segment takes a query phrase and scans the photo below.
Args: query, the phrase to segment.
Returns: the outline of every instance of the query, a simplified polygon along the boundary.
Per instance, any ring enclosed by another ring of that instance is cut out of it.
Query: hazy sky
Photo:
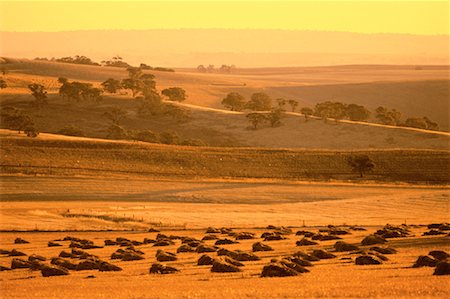
[[[186,28],[242,28],[343,31],[367,33],[400,33],[433,35],[438,34],[449,34],[449,1],[248,1],[102,1],[60,1],[0,1],[0,30],[5,31],[62,31],[100,29],[163,29]]]

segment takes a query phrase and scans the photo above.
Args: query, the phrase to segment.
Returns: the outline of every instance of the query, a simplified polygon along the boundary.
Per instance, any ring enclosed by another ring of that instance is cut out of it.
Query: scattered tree
[[[272,128],[273,127],[278,126],[281,124],[282,110],[279,108],[275,109],[274,108],[271,112],[266,115],[266,118],[269,122]]]
[[[19,134],[27,128],[35,125],[30,116],[25,114],[16,108],[11,106],[6,106],[1,110],[0,119],[3,125],[9,129],[17,130]]]
[[[345,111],[346,109],[346,114],[350,120],[355,121],[365,121],[369,118],[370,114],[370,111],[363,106],[354,104],[350,104],[346,106]]]
[[[353,172],[355,172],[359,173],[360,177],[362,178],[364,174],[365,173],[372,170],[375,166],[375,165],[371,159],[366,155],[359,155],[355,156],[352,156],[348,158],[348,163],[350,167],[351,167]]]
[[[236,92],[230,92],[232,93],[228,93],[226,97],[222,100],[221,104],[232,111],[241,111],[244,109],[245,105],[245,99],[243,96]]]
[[[400,123],[401,113],[394,109],[390,110],[384,107],[380,106],[381,107],[376,108],[375,113],[376,111],[376,119],[378,119],[382,124],[389,125],[399,125]]]
[[[259,124],[263,123],[267,120],[266,115],[262,114],[264,113],[253,112],[246,115],[247,118],[253,126],[254,129],[256,130]]]
[[[285,110],[284,107],[286,106],[287,102],[288,101],[283,98],[277,98],[276,101],[278,106],[278,110],[279,109],[284,111]]]
[[[34,124],[28,124],[24,129],[24,133],[29,137],[34,138],[38,136],[39,135],[39,131],[37,129]]]
[[[301,108],[300,112],[304,115],[306,123],[309,119],[309,116],[313,115],[314,112],[313,109],[312,109],[308,107],[305,107]]]
[[[293,112],[294,112],[299,104],[297,101],[291,99],[287,101],[288,105],[290,105],[292,113]]]
[[[271,109],[271,99],[266,93],[260,92],[261,93],[256,93],[252,94],[250,101],[246,103],[246,108],[255,111],[267,111]]]
[[[30,90],[35,100],[33,104],[36,108],[41,109],[46,103],[47,105],[47,91],[46,91],[44,86],[40,84],[34,83],[33,84],[29,84],[28,87]]]
[[[197,68],[198,71],[204,73],[206,72],[206,69],[204,65],[199,65]]]
[[[118,125],[125,119],[127,114],[126,111],[119,107],[115,106],[108,111],[102,115],[110,120],[111,120],[114,125]]]
[[[179,87],[170,87],[172,88],[168,88],[161,91],[162,95],[166,96],[171,101],[176,101],[181,102],[185,100],[187,96],[185,90]]]
[[[116,94],[118,90],[120,90],[122,86],[120,81],[112,78],[109,78],[101,84],[103,88],[106,92],[112,93]]]
[[[346,115],[346,108],[344,104],[339,102],[333,102],[328,101],[316,104],[314,113],[315,115],[321,117],[325,122],[328,118],[334,118],[337,124],[338,120],[344,118]]]
[[[7,88],[7,84],[5,80],[1,79],[0,80],[0,89],[2,89]]]

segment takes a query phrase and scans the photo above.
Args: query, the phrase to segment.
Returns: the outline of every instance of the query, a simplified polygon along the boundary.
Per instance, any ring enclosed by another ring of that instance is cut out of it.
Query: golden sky
[[[344,31],[366,33],[400,33],[433,35],[438,34],[449,34],[449,1],[132,1],[30,1],[6,1],[0,0],[0,30],[5,31],[58,31],[100,29],[157,29],[190,28],[237,28]]]

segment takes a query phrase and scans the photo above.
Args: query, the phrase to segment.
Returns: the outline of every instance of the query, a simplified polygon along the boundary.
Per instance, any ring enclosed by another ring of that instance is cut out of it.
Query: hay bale
[[[113,264],[103,261],[101,261],[98,265],[98,270],[102,272],[118,271],[122,271],[122,268]]]
[[[296,271],[282,264],[278,263],[271,263],[271,264],[264,266],[261,275],[261,277],[279,277],[296,276],[300,274]]]
[[[310,267],[314,265],[310,262],[297,257],[286,257],[285,259],[297,264],[304,267]]]
[[[225,273],[230,272],[239,272],[242,270],[238,267],[236,266],[228,263],[224,261],[221,261],[215,260],[212,265],[211,270],[211,272]]]
[[[207,235],[202,238],[202,241],[212,240],[216,240],[219,238],[215,235],[211,234],[212,235]]]
[[[220,239],[215,242],[215,245],[224,245],[233,244],[240,243],[226,238],[224,239]]]
[[[121,259],[123,260],[121,261],[128,261],[141,260],[145,258],[140,254],[136,252],[132,251],[125,251],[122,255]]]
[[[291,256],[296,257],[298,257],[306,261],[310,261],[311,262],[315,261],[319,261],[320,259],[312,255],[310,255],[301,251],[298,251]]]
[[[162,250],[158,250],[156,253],[156,257],[158,261],[162,262],[171,261],[176,261],[177,259],[176,254],[168,252]]]
[[[108,240],[104,240],[105,247],[106,246],[114,246],[119,244],[119,243],[113,240],[106,239]]]
[[[305,246],[316,245],[319,243],[306,239],[308,238],[303,238],[295,243],[297,244],[295,245],[300,246]]]
[[[62,245],[58,243],[51,241],[50,240],[47,244],[48,247],[61,247]]]
[[[26,244],[30,243],[30,242],[19,237],[14,240],[14,244]]]
[[[186,244],[182,244],[177,250],[177,253],[184,252],[195,252],[195,249]]]
[[[381,261],[377,259],[372,256],[368,255],[361,255],[355,259],[355,264],[358,265],[375,265],[383,263]]]
[[[309,270],[298,264],[285,259],[283,259],[280,263],[285,266],[299,273],[305,273],[309,272]]]
[[[450,258],[450,255],[444,251],[438,250],[434,250],[436,251],[430,251],[428,255],[432,256],[435,259],[441,261],[443,261],[449,258]]]
[[[158,263],[153,263],[149,270],[150,275],[151,274],[168,274],[175,273],[179,271],[177,268],[160,264]]]
[[[167,239],[163,239],[165,240],[159,240],[153,244],[153,246],[158,247],[167,246],[174,245],[174,242],[171,241]]]
[[[58,276],[60,276],[69,275],[69,271],[66,269],[59,267],[46,266],[41,269],[41,273],[43,277]]]
[[[0,272],[3,271],[7,271],[11,270],[11,268],[4,266],[0,265]]]
[[[17,258],[13,258],[11,262],[11,269],[19,269],[30,268],[31,264],[31,262]]]
[[[77,266],[77,264],[75,264],[67,260],[60,258],[56,257],[51,259],[51,264],[61,267],[71,270],[76,270]]]
[[[209,227],[208,227],[206,231],[207,234],[216,234],[221,233],[221,230],[217,228]]]
[[[9,250],[1,249],[0,250],[0,254],[5,255],[9,255],[10,251]]]
[[[393,248],[387,247],[383,247],[373,246],[375,247],[371,247],[370,250],[381,253],[382,254],[393,254],[398,253],[396,252],[398,251]]]
[[[8,256],[26,256],[26,254],[22,252],[15,249],[13,249],[9,252]]]
[[[343,252],[350,251],[359,250],[359,247],[355,245],[347,243],[343,241],[337,241],[334,245],[334,247],[337,252]]]
[[[434,272],[433,275],[450,275],[450,263],[446,261],[442,261],[437,264]]]
[[[260,242],[259,242],[252,244],[252,250],[253,252],[266,251],[273,251],[273,248],[271,246],[264,244]]]
[[[215,247],[203,245],[201,245],[197,247],[196,250],[197,253],[214,252],[218,251],[217,250],[217,248]]]
[[[415,263],[414,263],[412,267],[414,268],[423,267],[434,267],[436,266],[438,261],[428,256],[419,256]]]
[[[41,261],[46,261],[46,258],[42,256],[35,254],[33,254],[29,256],[28,259],[31,262],[36,260]]]
[[[241,232],[239,233],[235,236],[236,241],[237,240],[255,239],[253,238],[255,238],[253,233],[249,232]]]
[[[377,235],[370,235],[368,236],[367,236],[361,241],[361,245],[365,246],[368,245],[383,244],[387,242],[385,239]]]
[[[98,263],[91,260],[84,260],[86,261],[82,261],[76,266],[76,270],[78,271],[87,270],[97,270],[99,269],[99,265]]]
[[[198,259],[197,264],[197,265],[201,266],[199,265],[212,265],[215,259],[205,254],[203,255]]]
[[[322,259],[329,259],[337,257],[334,254],[327,252],[323,250],[317,249],[319,250],[314,250],[311,254],[317,258]]]

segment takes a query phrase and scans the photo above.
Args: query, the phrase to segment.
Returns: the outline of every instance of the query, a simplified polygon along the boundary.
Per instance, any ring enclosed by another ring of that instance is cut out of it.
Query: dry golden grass
[[[270,259],[289,255],[299,250],[308,251],[319,248],[330,250],[335,241],[326,241],[314,246],[296,247],[294,242],[301,237],[290,235],[287,240],[267,242],[276,251],[257,253],[261,260],[253,262],[244,262],[243,272],[230,274],[211,273],[208,266],[197,266],[196,261],[200,255],[195,253],[180,253],[178,261],[166,263],[180,269],[180,273],[162,276],[148,274],[149,267],[155,260],[156,248],[149,245],[138,246],[145,254],[145,260],[128,262],[111,261],[124,269],[120,272],[72,271],[69,276],[44,278],[40,273],[26,270],[0,271],[2,295],[6,298],[187,298],[290,298],[306,297],[409,298],[445,298],[450,292],[447,276],[432,276],[433,268],[410,268],[418,256],[426,254],[431,250],[450,250],[449,237],[419,237],[425,228],[414,228],[412,233],[417,236],[398,239],[389,239],[388,245],[398,250],[397,254],[389,255],[389,260],[380,265],[370,266],[356,266],[353,261],[356,256],[337,252],[338,258],[315,262],[309,273],[287,278],[259,278],[262,268]],[[101,232],[53,233],[36,232],[32,233],[0,233],[0,247],[9,250],[16,248],[28,254],[37,253],[48,258],[58,255],[61,250],[67,250],[68,242],[61,242],[65,247],[47,248],[46,242],[69,235],[93,240],[97,244],[102,244],[104,239],[112,239],[119,236],[141,241],[144,237],[155,238],[156,233],[116,232]],[[204,235],[204,230],[166,230],[164,234],[170,234],[200,238]],[[343,238],[348,242],[358,244],[364,236],[379,228],[371,226],[367,232],[356,232]],[[109,256],[118,246],[87,250],[105,260],[110,261]],[[249,251],[254,240],[243,240],[238,244],[222,246],[231,250],[238,249]],[[18,236],[30,241],[30,244],[17,245],[12,242]],[[11,257],[0,257],[0,265],[9,265]],[[266,230],[242,228],[236,231],[251,231],[260,234]],[[174,252],[180,241],[163,249]],[[351,257],[353,260],[341,260],[342,257]],[[307,227],[308,230],[317,231],[317,228]],[[95,278],[85,279],[93,274]],[[215,241],[206,241],[208,245]]]
[[[342,180],[361,181],[358,174],[353,173],[347,162],[348,158],[356,154],[366,154],[373,160],[376,166],[372,172],[366,174],[366,180],[390,182],[410,182],[431,184],[448,183],[450,159],[449,150],[412,150],[390,149],[354,151],[350,150],[342,151],[249,148],[228,148],[175,146],[123,141],[98,141],[94,139],[70,139],[53,135],[42,134],[37,138],[29,138],[7,130],[1,130],[1,143],[2,173],[8,174],[57,175],[71,176],[75,175],[102,176],[110,175],[128,176],[192,178],[267,178],[293,180]]]

